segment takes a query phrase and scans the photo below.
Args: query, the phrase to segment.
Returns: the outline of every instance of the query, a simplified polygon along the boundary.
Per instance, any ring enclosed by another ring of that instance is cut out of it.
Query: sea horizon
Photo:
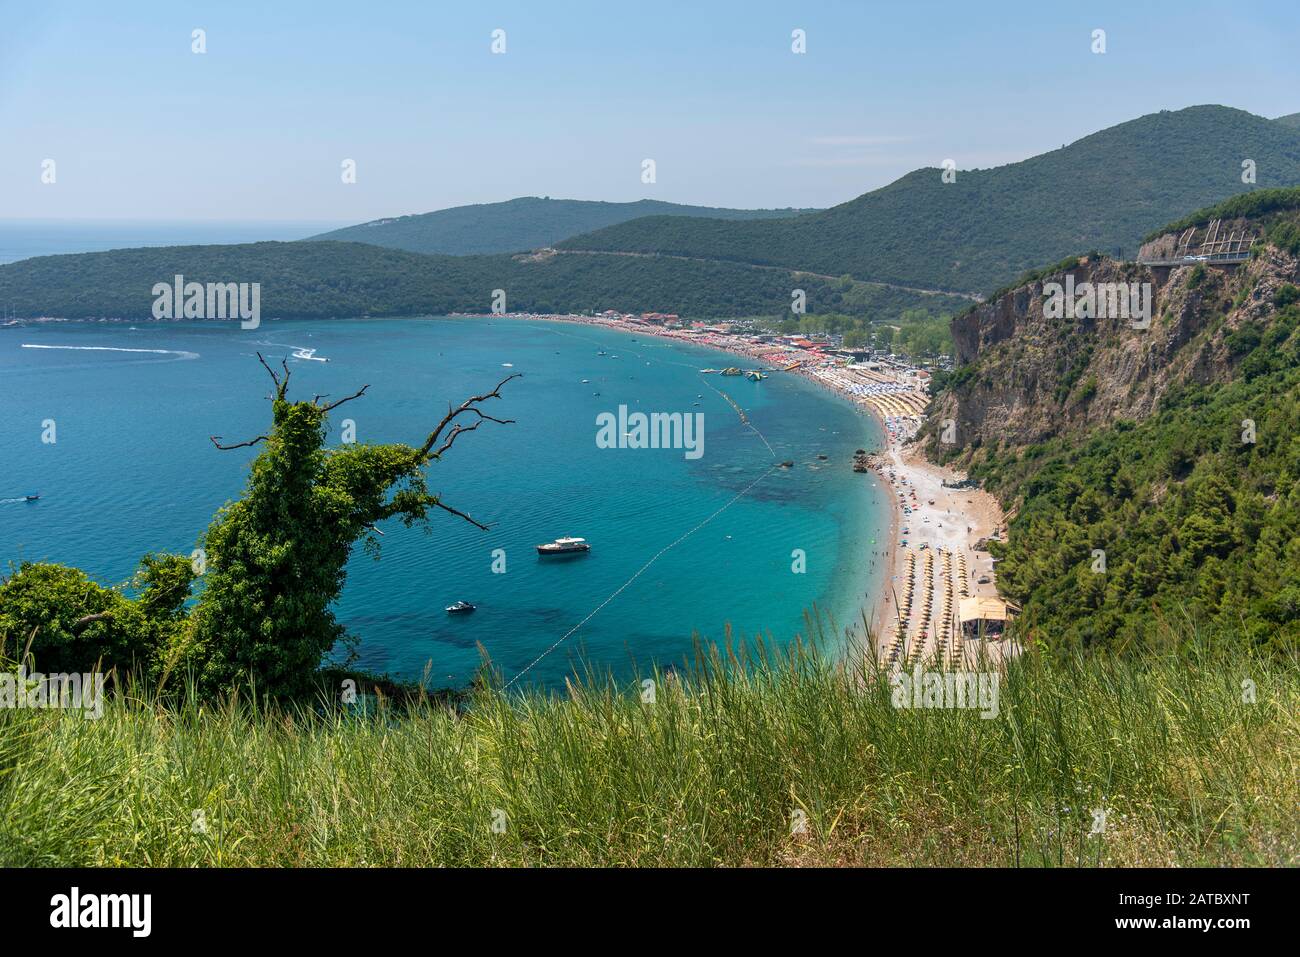
[[[115,249],[183,245],[234,244],[265,241],[296,241],[346,225],[346,221],[269,220],[105,219],[13,219],[0,219],[0,265],[40,256],[109,251]]]

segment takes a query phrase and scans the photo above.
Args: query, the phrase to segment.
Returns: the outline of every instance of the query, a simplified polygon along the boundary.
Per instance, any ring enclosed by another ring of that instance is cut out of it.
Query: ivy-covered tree
[[[294,694],[306,691],[323,658],[345,634],[330,608],[344,585],[349,554],[358,541],[377,551],[376,523],[397,517],[409,526],[426,522],[431,510],[442,510],[484,529],[488,527],[428,491],[424,468],[448,452],[461,434],[475,430],[484,422],[511,423],[483,412],[480,405],[499,396],[510,375],[490,391],[452,407],[420,445],[390,444],[325,448],[327,415],[338,407],[363,396],[369,386],[334,402],[288,400],[289,370],[284,362],[279,375],[258,355],[274,382],[271,430],[251,440],[229,445],[211,437],[218,450],[265,445],[254,461],[244,496],[220,510],[204,536],[207,572],[177,663],[191,661],[205,690],[252,684],[259,694]]]

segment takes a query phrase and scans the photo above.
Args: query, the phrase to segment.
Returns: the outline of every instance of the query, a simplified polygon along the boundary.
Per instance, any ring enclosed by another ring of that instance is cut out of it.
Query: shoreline
[[[856,567],[849,583],[845,585],[845,594],[851,598],[852,609],[842,618],[837,618],[832,609],[820,609],[818,614],[825,614],[828,623],[833,624],[837,650],[847,658],[856,643],[865,647],[868,636],[862,634],[864,618],[870,624],[880,601],[880,585],[864,591],[864,578],[871,584],[887,582],[891,554],[885,546],[879,555],[853,554],[854,559],[861,559],[861,565]],[[672,341],[676,344],[711,350],[760,362],[765,362],[751,351],[714,340],[702,341],[677,335],[658,327],[631,327],[586,316],[508,313],[504,314],[473,315],[459,314],[446,317],[465,319],[505,319],[515,321],[553,322],[599,328],[625,334],[639,334]],[[835,401],[845,402],[860,414],[869,416],[878,428],[881,442],[887,442],[889,434],[883,415],[876,408],[859,397],[834,388],[820,377],[804,373],[799,376],[807,385],[818,387]],[[887,494],[886,482],[880,481],[881,489]],[[872,564],[873,560],[882,562],[878,568]],[[881,529],[876,535],[884,534],[885,529]]]
[[[855,556],[870,588],[858,583],[858,610],[852,624],[839,623],[847,657],[856,637],[862,652],[889,666],[931,660],[946,666],[972,664],[980,652],[974,644],[996,646],[994,642],[962,643],[955,633],[956,602],[962,597],[998,597],[991,555],[975,546],[992,535],[1005,535],[1005,516],[994,496],[978,488],[953,488],[945,484],[966,478],[955,470],[927,461],[914,439],[923,419],[923,407],[914,394],[889,385],[881,374],[866,385],[882,385],[881,391],[870,395],[829,365],[806,361],[785,368],[872,416],[881,433],[882,447],[869,454],[869,472],[889,497],[887,539],[873,554],[863,542]],[[509,313],[502,315],[456,315],[451,318],[491,318],[563,322],[667,339],[683,344],[713,348],[770,366],[775,347],[740,341],[726,334],[682,335],[658,325],[630,324],[600,317]],[[902,622],[897,607],[923,578],[927,566],[934,572],[919,603],[913,599]],[[864,619],[869,633],[860,635]],[[854,666],[867,666],[867,661],[853,661]]]
[[[944,601],[954,613],[958,599],[968,597],[999,597],[991,554],[977,546],[991,537],[1005,534],[1005,517],[995,497],[979,488],[953,488],[946,484],[964,478],[952,469],[927,461],[916,442],[891,440],[876,469],[891,489],[891,574],[875,624],[880,646],[876,651],[885,663],[891,663],[889,656],[902,623],[904,636],[896,661],[939,660],[968,663],[974,648],[964,647],[955,634],[955,618],[944,622]],[[935,580],[908,609],[908,589],[927,578],[927,568]],[[906,616],[899,615],[899,604],[906,609]]]

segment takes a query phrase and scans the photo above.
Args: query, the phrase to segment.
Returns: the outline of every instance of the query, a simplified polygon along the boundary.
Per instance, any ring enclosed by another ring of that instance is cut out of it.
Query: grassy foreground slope
[[[700,216],[726,220],[764,219],[791,216],[812,210],[778,209],[744,210],[683,205],[648,199],[623,203],[551,199],[547,197],[522,197],[503,202],[456,207],[427,213],[376,220],[320,234],[311,239],[367,243],[414,252],[457,255],[521,252],[551,245],[567,238],[644,216]]]
[[[240,704],[204,708],[115,700],[97,722],[75,713],[0,709],[0,865],[283,866],[868,864],[873,865],[1287,865],[1300,861],[1299,668],[1294,660],[1259,655],[1224,635],[1211,642],[1184,631],[1139,658],[1026,655],[1002,676],[996,718],[969,711],[895,708],[887,681],[862,681],[808,653],[752,659],[744,672],[715,655],[671,680],[656,672],[656,702],[643,704],[639,689],[575,684],[567,697],[511,697],[481,689],[461,713],[426,704],[409,713],[288,712]]]
[[[147,248],[35,258],[0,266],[0,300],[17,317],[146,319],[151,315],[154,283],[171,283],[178,273],[190,282],[259,282],[263,318],[387,317],[489,311],[494,289],[505,289],[507,311],[572,312],[608,309],[675,312],[690,317],[729,317],[789,312],[793,287],[807,291],[809,313],[837,312],[891,319],[909,308],[952,313],[965,304],[959,299],[725,263],[703,263],[657,257],[558,255],[548,257],[476,256],[430,256],[359,243],[317,242],[268,243]]]
[[[1029,269],[1090,248],[1133,252],[1143,234],[1181,214],[1256,187],[1242,184],[1242,159],[1254,159],[1258,187],[1300,185],[1300,129],[1223,106],[1201,106],[1152,114],[1094,133],[1062,148],[1020,162],[985,170],[964,170],[959,149],[950,154],[959,168],[954,183],[943,182],[938,168],[917,170],[889,185],[827,210],[790,219],[748,222],[658,217],[636,220],[560,243],[561,248],[662,253],[799,268],[819,273],[959,292],[981,292],[1010,281]]]

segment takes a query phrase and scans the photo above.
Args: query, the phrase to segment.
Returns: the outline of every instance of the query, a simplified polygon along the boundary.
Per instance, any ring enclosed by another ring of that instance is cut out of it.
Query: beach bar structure
[[[1020,609],[999,598],[986,596],[972,596],[960,600],[958,608],[959,625],[963,640],[1000,639],[1003,635],[1006,625]]]

